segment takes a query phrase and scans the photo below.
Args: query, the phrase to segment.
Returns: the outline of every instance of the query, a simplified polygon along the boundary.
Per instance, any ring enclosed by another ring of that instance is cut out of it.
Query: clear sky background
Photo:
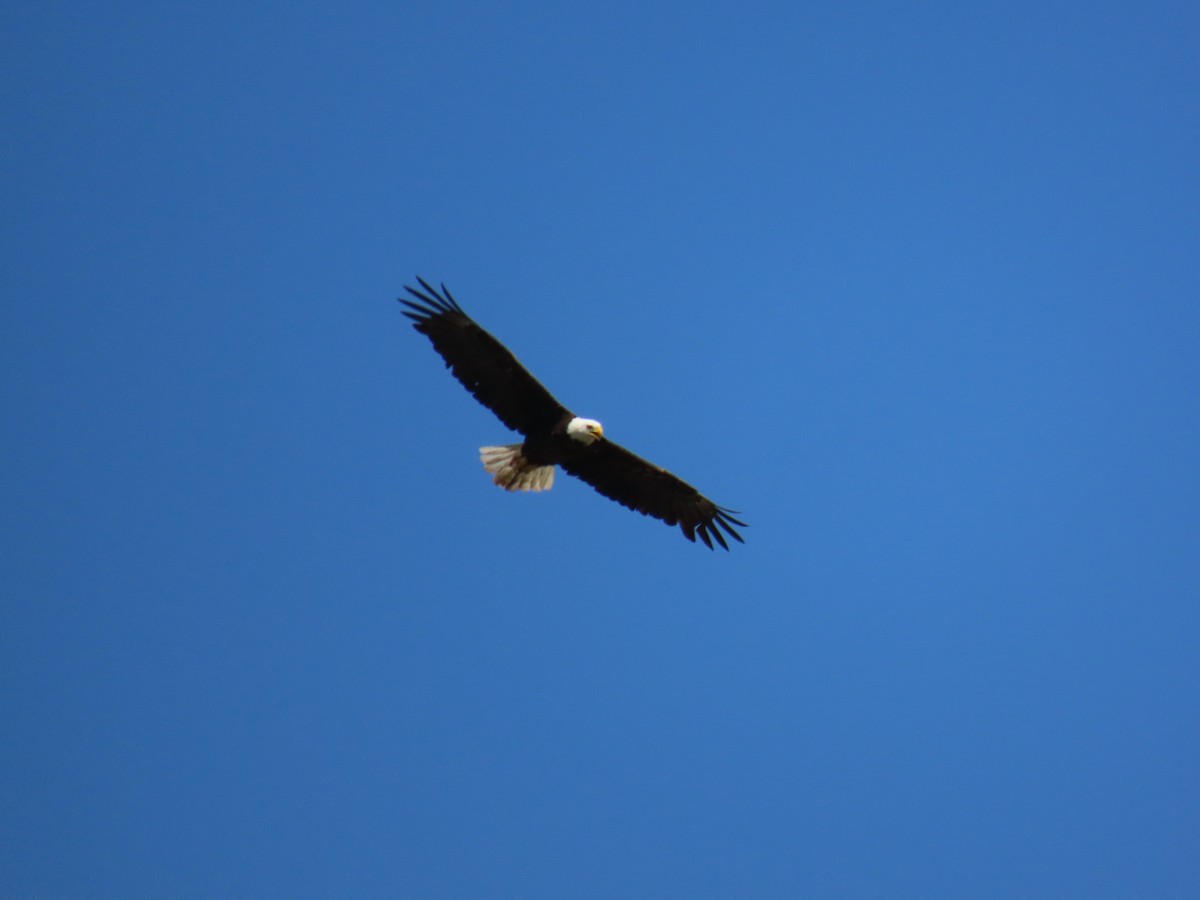
[[[2,5],[0,583],[0,894],[13,897],[1198,897],[1200,884],[1200,9],[1194,2],[1037,3],[7,3]],[[416,274],[445,284],[569,406],[745,517],[747,545],[716,554],[562,476],[547,495],[506,496],[481,471],[476,448],[512,438],[455,383],[394,301]]]

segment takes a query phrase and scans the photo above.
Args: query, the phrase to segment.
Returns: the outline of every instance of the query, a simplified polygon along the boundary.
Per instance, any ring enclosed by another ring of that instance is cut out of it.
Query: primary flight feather
[[[596,491],[630,509],[680,527],[686,539],[694,542],[697,534],[711,550],[714,540],[728,550],[725,533],[739,542],[744,542],[733,526],[747,527],[726,509],[718,506],[681,479],[605,438],[599,421],[578,417],[562,405],[517,360],[512,353],[464,312],[443,284],[440,291],[418,277],[421,290],[405,286],[415,301],[400,299],[417,331],[427,336],[452,373],[480,403],[492,411],[506,426],[524,436],[523,443],[481,448],[481,460],[496,484],[507,490],[539,491],[551,488],[556,465],[592,486]]]

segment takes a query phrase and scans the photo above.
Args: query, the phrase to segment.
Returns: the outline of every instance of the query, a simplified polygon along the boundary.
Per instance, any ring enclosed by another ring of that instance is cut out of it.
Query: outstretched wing
[[[526,435],[536,430],[548,430],[566,413],[566,409],[522,366],[511,352],[464,313],[443,284],[440,292],[418,277],[423,291],[409,286],[405,288],[418,302],[401,299],[401,303],[409,309],[402,314],[414,320],[414,329],[428,337],[453,374],[479,402],[492,411],[507,427]]]
[[[714,539],[727,551],[728,545],[721,530],[739,542],[745,542],[732,526],[749,527],[731,515],[732,511],[718,506],[703,496],[693,487],[669,472],[606,440],[600,440],[571,454],[559,463],[564,470],[586,482],[599,492],[628,508],[659,519],[670,525],[679,525],[685,537],[694,543],[696,534],[712,550]]]

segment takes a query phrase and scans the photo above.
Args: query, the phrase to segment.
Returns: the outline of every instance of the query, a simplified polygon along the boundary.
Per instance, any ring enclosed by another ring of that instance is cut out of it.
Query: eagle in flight
[[[405,315],[414,321],[414,328],[429,339],[457,380],[483,405],[492,411],[506,426],[524,436],[523,443],[480,448],[482,464],[497,485],[509,491],[544,491],[552,487],[556,465],[590,485],[598,492],[632,510],[660,519],[669,526],[678,525],[687,539],[694,542],[697,534],[711,550],[715,541],[728,551],[725,534],[740,542],[744,541],[733,526],[747,527],[732,515],[733,511],[718,506],[680,478],[606,439],[600,422],[575,415],[555,399],[502,344],[465,314],[443,283],[440,292],[418,276],[422,290],[405,286],[416,302],[401,298]]]

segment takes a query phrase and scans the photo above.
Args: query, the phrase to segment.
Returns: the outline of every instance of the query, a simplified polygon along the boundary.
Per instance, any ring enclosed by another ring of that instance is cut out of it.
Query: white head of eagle
[[[590,445],[598,439],[603,438],[603,428],[600,422],[592,419],[575,417],[568,423],[566,431],[569,437],[585,445]]]

